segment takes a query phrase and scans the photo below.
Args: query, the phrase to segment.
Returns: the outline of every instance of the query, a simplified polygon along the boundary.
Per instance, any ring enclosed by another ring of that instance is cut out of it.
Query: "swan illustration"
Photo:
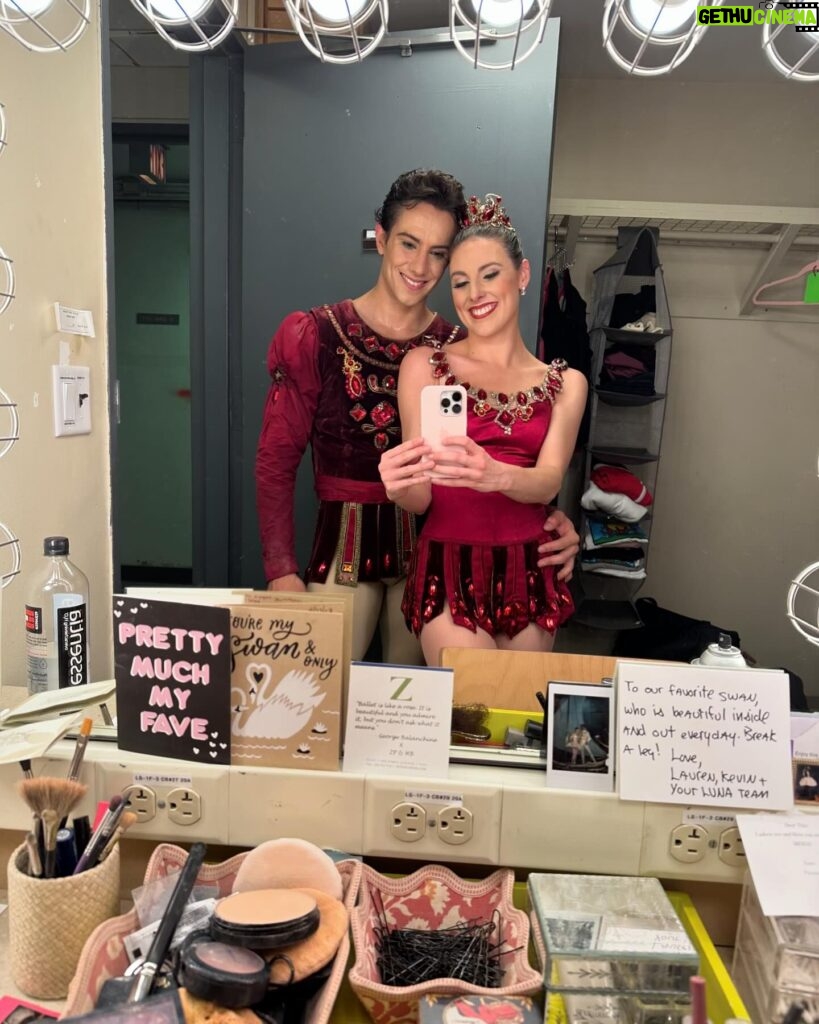
[[[273,739],[287,739],[297,734],[308,724],[314,711],[325,699],[327,693],[316,686],[314,673],[291,669],[275,686],[271,684],[272,673],[269,665],[249,664],[246,671],[246,678],[249,685],[248,693],[239,692],[238,703],[234,704],[235,715],[232,726],[233,736]]]

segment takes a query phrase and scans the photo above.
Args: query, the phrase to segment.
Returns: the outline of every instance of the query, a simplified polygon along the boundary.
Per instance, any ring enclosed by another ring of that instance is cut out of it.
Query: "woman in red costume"
[[[439,664],[440,649],[446,646],[551,651],[555,631],[574,611],[569,589],[552,567],[537,564],[546,506],[559,490],[573,451],[588,392],[585,377],[559,360],[543,365],[526,347],[519,328],[519,301],[530,279],[530,268],[498,196],[489,195],[484,202],[471,199],[464,225],[450,249],[450,276],[456,310],[469,334],[451,344],[409,353],[402,364],[398,399],[405,442],[382,454],[379,470],[388,496],[407,512],[428,513],[410,565],[403,608],[408,625],[420,638],[427,664]],[[420,397],[422,388],[431,383],[462,388],[467,397],[467,437],[445,437],[443,450],[433,451],[420,436]]]
[[[464,333],[428,308],[427,299],[448,265],[450,245],[465,211],[462,187],[452,176],[436,170],[415,170],[399,176],[376,215],[376,246],[382,258],[376,285],[358,298],[290,314],[279,327],[268,352],[268,368],[272,378],[256,458],[257,504],[268,589],[296,591],[307,589],[326,593],[355,587],[353,658],[363,658],[377,627],[381,627],[383,660],[414,664],[421,659],[417,641],[406,629],[400,607],[404,581],[416,535],[415,515],[391,503],[378,476],[379,457],[401,441],[396,399],[398,368],[406,354],[417,347],[442,349]],[[307,445],[311,444],[315,484],[320,506],[313,548],[303,580],[298,573],[294,545],[294,494],[297,469]],[[542,545],[542,559],[570,577],[579,540],[569,520],[557,511],[540,527],[557,532]]]

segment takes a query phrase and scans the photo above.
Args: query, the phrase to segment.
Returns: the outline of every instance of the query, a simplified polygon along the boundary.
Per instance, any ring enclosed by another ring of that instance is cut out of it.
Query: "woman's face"
[[[494,238],[474,237],[460,244],[450,256],[450,272],[453,300],[458,316],[471,335],[493,335],[517,323],[520,293],[529,281],[529,264],[525,259],[517,269],[503,244]]]
[[[455,218],[450,213],[424,202],[402,209],[388,232],[376,225],[376,245],[383,258],[380,274],[381,280],[395,300],[406,306],[413,306],[424,302],[445,271],[449,258],[450,245],[456,232]]]

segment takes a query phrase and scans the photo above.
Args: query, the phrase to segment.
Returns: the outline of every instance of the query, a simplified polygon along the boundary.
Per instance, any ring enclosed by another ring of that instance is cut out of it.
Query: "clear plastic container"
[[[89,683],[89,584],[85,575],[69,559],[69,542],[67,537],[47,537],[44,541],[44,554],[47,560],[41,572],[32,585],[26,605],[26,644],[28,689],[31,694]]]

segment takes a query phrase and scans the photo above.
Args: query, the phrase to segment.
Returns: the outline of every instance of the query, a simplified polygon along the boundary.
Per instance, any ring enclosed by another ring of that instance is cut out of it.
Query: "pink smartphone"
[[[455,436],[467,436],[467,396],[464,388],[458,385],[450,386],[428,385],[421,390],[421,435],[434,451],[443,448],[441,441],[444,437]],[[430,476],[433,480],[444,474],[432,472]]]

